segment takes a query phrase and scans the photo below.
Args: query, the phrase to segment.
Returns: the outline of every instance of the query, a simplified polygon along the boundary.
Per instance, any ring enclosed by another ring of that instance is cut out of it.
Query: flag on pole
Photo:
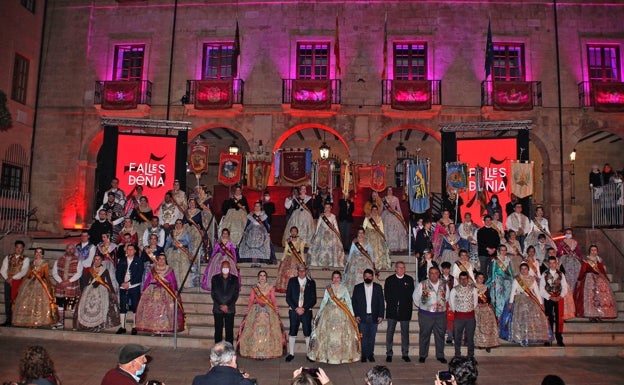
[[[521,199],[531,195],[533,195],[534,186],[533,169],[534,163],[532,162],[511,161],[511,172],[512,176],[511,181],[511,193]]]
[[[235,36],[232,53],[232,62],[231,66],[232,78],[238,78],[238,61],[241,51],[240,43],[239,28],[238,20],[237,19],[236,24]]]
[[[334,54],[336,62],[336,74],[339,75],[341,74],[341,66],[340,55],[339,34],[339,23],[338,16],[336,16],[335,25],[335,35],[334,50]]]
[[[428,210],[430,206],[428,184],[427,161],[420,160],[415,163],[410,161],[409,168],[409,199],[411,212],[422,213]]]
[[[388,55],[388,48],[387,27],[387,12],[385,13],[384,28],[384,33],[383,54],[383,67],[381,77],[382,79],[386,79],[387,75]]]
[[[488,23],[487,39],[486,46],[485,55],[486,53],[485,60],[485,80],[487,80],[490,75],[494,59],[494,48],[492,39],[491,20],[489,20]]]

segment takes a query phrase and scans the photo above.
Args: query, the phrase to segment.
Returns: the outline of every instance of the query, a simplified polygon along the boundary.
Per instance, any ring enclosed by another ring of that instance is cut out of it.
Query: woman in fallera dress
[[[182,282],[189,268],[192,259],[191,248],[191,234],[188,225],[184,226],[182,219],[177,219],[173,228],[167,238],[164,249],[168,261],[176,276],[177,281]],[[185,286],[190,287],[191,285],[191,279],[187,279]]]
[[[104,264],[110,264],[114,269],[117,265],[117,245],[110,240],[111,234],[104,233],[106,234],[102,234],[102,242],[99,243],[96,248],[96,255],[102,256]],[[111,268],[108,265],[107,268]],[[114,275],[114,272],[111,273]]]
[[[284,329],[280,319],[275,294],[275,288],[271,285],[267,283],[267,271],[261,270],[258,274],[258,282],[252,289],[250,295],[246,314],[240,326],[237,340],[240,356],[255,359],[266,359],[282,357],[286,343]]]
[[[278,267],[275,288],[276,292],[282,293],[286,293],[288,282],[290,278],[297,276],[297,266],[300,265],[306,266],[305,260],[306,260],[304,251],[305,247],[303,240],[298,235],[298,228],[294,226],[290,228],[290,237],[284,242],[284,254]]]
[[[220,274],[222,262],[227,261],[230,263],[230,274],[238,277],[240,285],[241,279],[237,265],[238,259],[236,251],[236,247],[230,239],[229,229],[226,228],[221,231],[221,238],[215,242],[212,253],[205,270],[202,279],[201,287],[207,291],[211,291],[211,280],[214,275]]]
[[[298,228],[299,232],[299,236],[303,241],[306,247],[309,247],[315,231],[314,224],[314,219],[312,213],[313,200],[310,196],[306,194],[306,186],[300,186],[299,189],[293,189],[291,196],[286,198],[284,205],[290,216],[284,229],[289,229],[294,226]],[[285,241],[289,234],[286,230],[285,230],[282,239]]]
[[[270,227],[266,213],[262,209],[262,202],[254,202],[254,208],[248,215],[243,237],[239,246],[239,254],[240,262],[252,262],[252,267],[260,267],[260,263],[273,263],[275,259],[270,237]]]
[[[332,207],[331,203],[324,203],[324,212],[319,217],[315,234],[309,251],[310,255],[310,266],[320,266],[325,268],[332,267],[344,267],[344,252],[342,243],[338,228],[336,217],[331,211]]]
[[[520,264],[520,274],[515,277],[506,311],[501,319],[500,326],[500,337],[506,340],[518,343],[522,346],[527,346],[532,343],[542,343],[550,341],[552,334],[543,307],[543,299],[541,294],[535,277],[529,274],[529,266],[525,263]]]
[[[156,262],[148,273],[137,309],[136,322],[136,330],[158,334],[173,333],[175,329],[175,322],[176,296],[178,300],[177,323],[177,332],[183,331],[185,327],[185,315],[181,300],[177,294],[178,286],[173,269],[167,265],[167,260],[165,254],[161,253],[157,258]]]
[[[365,230],[366,238],[372,249],[375,261],[375,265],[379,270],[391,268],[390,252],[388,246],[385,236],[383,222],[379,213],[379,207],[373,204],[370,209],[370,214],[365,218],[362,226]]]
[[[475,309],[475,316],[476,326],[474,338],[475,347],[485,349],[488,353],[492,347],[496,347],[500,345],[499,338],[498,323],[495,314],[491,305],[491,300],[489,292],[489,288],[485,285],[485,274],[478,272],[476,275],[476,286],[478,294],[478,303]]]
[[[35,256],[29,267],[28,273],[23,280],[13,306],[13,315],[12,324],[16,326],[31,327],[50,326],[58,323],[58,313],[50,277],[49,265],[44,259],[44,250],[38,247],[35,251]]]
[[[582,257],[582,253],[577,241],[573,237],[573,230],[567,227],[564,231],[564,239],[557,244],[557,254],[559,258],[560,265],[563,266],[562,272],[564,271],[570,288],[572,289],[576,287],[576,283],[581,271]]]
[[[491,263],[491,275],[487,282],[488,288],[489,286],[493,307],[497,317],[500,317],[509,300],[513,277],[506,254],[507,250],[505,245],[499,245],[499,253]]]
[[[582,263],[578,280],[574,293],[576,312],[577,317],[589,318],[591,322],[598,322],[604,319],[617,318],[617,306],[614,293],[610,286],[610,282],[608,278],[605,266],[602,260],[598,255],[598,247],[592,244],[589,249],[589,255],[584,258]]]
[[[382,200],[382,211],[381,215],[384,226],[387,241],[389,249],[392,252],[403,251],[408,249],[407,229],[405,223],[398,198],[393,195],[393,189],[388,186],[386,195]]]
[[[353,240],[347,260],[345,264],[344,275],[344,285],[350,293],[353,293],[354,286],[362,281],[363,274],[366,269],[376,271],[376,267],[374,261],[373,252],[371,247],[366,240],[365,231],[361,226],[357,231],[357,237]]]
[[[439,263],[446,262],[453,264],[459,259],[460,242],[461,238],[456,230],[456,225],[453,223],[449,223],[447,233],[442,236],[442,243]]]
[[[119,305],[117,296],[118,284],[115,278],[114,280],[115,273],[110,271],[100,255],[95,255],[93,265],[89,270],[89,283],[85,288],[80,298],[74,318],[74,326],[78,329],[88,329],[94,332],[98,332],[104,329],[119,327],[120,323]]]
[[[222,203],[222,214],[224,215],[220,222],[218,231],[220,232],[225,228],[229,229],[231,242],[232,241],[237,247],[242,238],[244,229],[247,219],[247,214],[249,210],[247,199],[242,193],[242,189],[240,186],[236,186],[233,195],[227,200]]]
[[[307,357],[313,361],[334,364],[348,363],[359,361],[361,356],[361,344],[358,326],[353,314],[350,295],[345,286],[341,284],[342,277],[340,271],[333,271],[332,276],[332,282],[325,290],[324,297],[317,314],[313,322],[309,348]]]

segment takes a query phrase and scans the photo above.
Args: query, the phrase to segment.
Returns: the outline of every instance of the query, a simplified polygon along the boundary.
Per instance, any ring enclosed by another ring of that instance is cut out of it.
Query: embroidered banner
[[[375,191],[380,192],[386,189],[386,165],[371,165],[371,180],[370,185],[371,189]]]
[[[399,80],[394,80],[392,83],[392,91],[391,106],[393,109],[406,110],[426,110],[431,109],[431,82],[426,80],[419,81]]]
[[[511,172],[512,176],[511,181],[511,193],[521,199],[533,194],[534,184],[533,171],[534,163],[532,162],[525,163],[511,160]]]
[[[189,159],[189,165],[190,171],[198,175],[202,173],[207,171],[208,157],[208,146],[203,142],[199,140],[195,140],[192,144],[191,147]]]
[[[423,213],[429,209],[430,205],[428,186],[428,166],[427,161],[420,160],[416,163],[412,162],[409,165],[409,199],[411,212],[419,213]]]
[[[309,168],[306,163],[307,161],[306,150],[283,150],[281,156],[281,175],[284,180],[290,183],[295,184],[304,183],[308,175],[306,171]]]
[[[493,82],[492,99],[493,110],[512,111],[528,111],[533,109],[532,84],[531,82]]]
[[[106,81],[104,84],[101,104],[101,108],[107,110],[123,110],[136,109],[140,98],[140,81]]]
[[[219,171],[218,178],[219,182],[227,186],[231,186],[240,182],[241,176],[242,159],[242,155],[238,154],[221,153],[220,156]]]
[[[247,177],[247,187],[251,189],[260,191],[265,189],[268,183],[268,181],[272,164],[272,153],[246,153]]]
[[[344,195],[350,191],[355,191],[355,187],[354,182],[352,165],[349,160],[342,163],[340,170],[341,176],[341,189]]]
[[[456,190],[463,189],[467,188],[467,178],[468,174],[467,169],[467,163],[451,162],[446,164],[447,176],[446,175],[447,188]]]
[[[231,108],[233,103],[233,87],[232,79],[223,79],[221,80],[199,80],[195,82],[195,109],[203,110],[210,109],[222,109]]]
[[[331,80],[318,80],[298,79],[292,81],[292,86],[291,107],[296,109],[317,110],[329,109],[331,106]]]
[[[592,82],[592,97],[595,111],[602,112],[624,112],[624,83],[618,82]]]
[[[324,188],[329,187],[331,175],[330,161],[318,161],[317,178],[317,186],[320,188]]]
[[[363,165],[361,164],[356,166],[356,170],[357,188],[371,188],[371,177],[372,167],[369,165]]]

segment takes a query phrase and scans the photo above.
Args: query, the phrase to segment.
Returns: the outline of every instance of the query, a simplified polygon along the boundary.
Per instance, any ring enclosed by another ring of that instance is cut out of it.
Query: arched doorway
[[[592,167],[597,166],[602,173],[606,164],[609,164],[614,172],[623,172],[624,166],[622,154],[624,153],[624,133],[615,131],[598,129],[583,131],[579,140],[573,146],[574,160],[570,157],[570,153],[564,155],[564,162],[569,164],[567,168],[570,181],[570,193],[564,198],[569,201],[572,207],[571,219],[570,223],[575,226],[592,227],[592,203],[597,204],[599,200],[607,206],[617,209],[617,197],[613,196],[611,200],[607,195],[593,194],[597,192],[589,188],[589,179]],[[604,176],[601,181],[606,184],[610,182]],[[605,199],[614,201],[610,202],[604,201]]]
[[[441,160],[441,136],[439,132],[428,127],[417,125],[400,125],[389,130],[377,140],[372,153],[371,160],[372,164],[386,164],[388,167],[386,177],[386,182],[388,186],[403,186],[404,177],[401,168],[397,166],[401,159],[431,159],[431,166],[429,180],[432,192],[441,192],[441,170],[439,158]]]

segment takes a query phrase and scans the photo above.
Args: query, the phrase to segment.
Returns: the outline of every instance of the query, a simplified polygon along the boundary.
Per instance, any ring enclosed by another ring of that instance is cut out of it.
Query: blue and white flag
[[[415,163],[410,161],[409,168],[409,179],[408,183],[409,187],[409,198],[411,211],[418,213],[422,213],[428,210],[430,206],[428,183],[428,160],[420,160]]]

